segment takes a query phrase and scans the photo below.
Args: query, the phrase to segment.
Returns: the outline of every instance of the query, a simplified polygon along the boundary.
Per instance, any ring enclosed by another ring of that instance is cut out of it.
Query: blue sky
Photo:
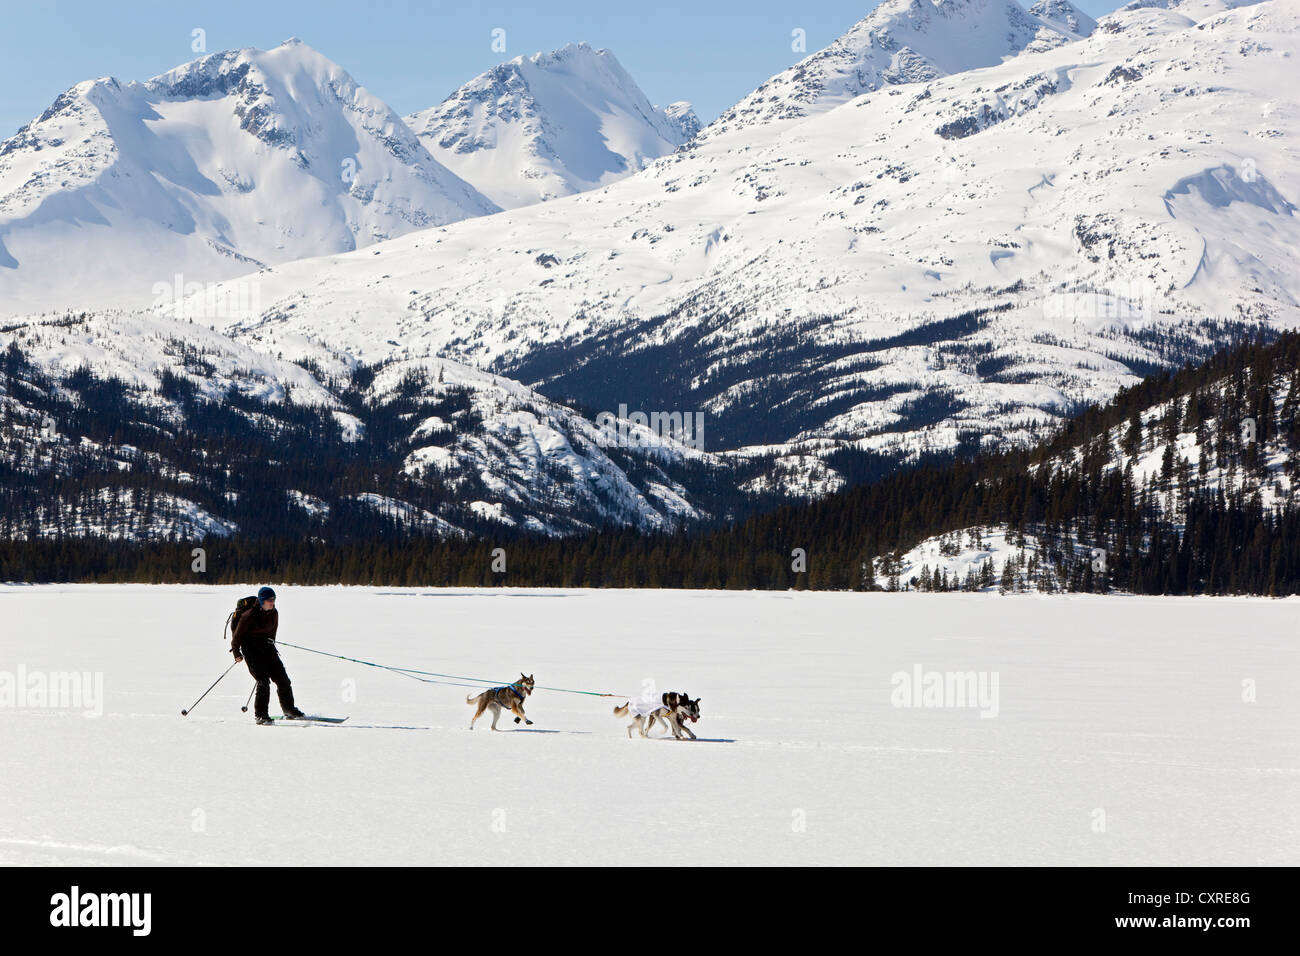
[[[267,48],[295,35],[347,69],[352,76],[403,115],[436,104],[457,87],[500,61],[582,40],[612,50],[654,103],[690,100],[706,123],[773,74],[806,55],[791,50],[791,30],[804,29],[808,53],[825,46],[873,8],[877,0],[661,0],[635,5],[624,0],[532,0],[528,2],[405,2],[398,0],[317,0],[310,2],[227,0],[219,3],[40,1],[6,4],[0,41],[0,140],[42,112],[58,94],[79,81],[111,74],[122,81],[146,79],[201,55],[191,51],[193,29],[205,30],[207,52],[246,47]],[[1075,0],[1076,5],[1095,17],[1117,7],[1120,0]],[[492,51],[492,30],[504,29],[506,52]]]

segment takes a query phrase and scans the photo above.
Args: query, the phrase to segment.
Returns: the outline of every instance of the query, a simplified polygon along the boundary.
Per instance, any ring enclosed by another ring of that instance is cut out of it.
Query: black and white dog
[[[683,733],[691,739],[697,739],[686,723],[697,722],[700,715],[700,698],[692,700],[685,692],[668,692],[663,694],[658,702],[641,698],[633,699],[612,711],[617,718],[632,715],[632,723],[628,725],[627,733],[630,738],[634,727],[644,737],[651,737],[650,732],[658,724],[662,724],[678,739],[683,739]]]

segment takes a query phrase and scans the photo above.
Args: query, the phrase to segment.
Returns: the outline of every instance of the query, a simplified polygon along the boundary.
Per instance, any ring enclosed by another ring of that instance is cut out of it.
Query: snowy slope
[[[181,377],[203,401],[223,403],[229,393],[323,409],[337,421],[347,442],[365,431],[365,412],[397,395],[434,405],[455,394],[456,417],[406,417],[401,470],[414,481],[445,488],[451,499],[437,514],[376,491],[354,494],[351,498],[397,519],[405,527],[443,534],[514,528],[552,534],[574,533],[602,525],[664,531],[704,517],[689,491],[671,477],[674,464],[709,461],[711,456],[634,425],[626,426],[639,440],[637,446],[613,446],[596,422],[513,381],[448,360],[395,359],[382,365],[364,391],[365,409],[350,408],[342,398],[356,359],[312,341],[272,335],[241,344],[199,323],[148,314],[124,313],[30,324],[0,332],[0,353],[15,343],[33,365],[67,388],[69,377],[83,370],[121,381],[137,402],[163,408],[167,428],[195,430],[178,395],[160,391],[164,373]],[[77,466],[79,456],[91,454],[125,479],[77,502],[49,491],[37,531],[4,523],[5,536],[103,533],[114,537],[179,539],[239,532],[239,524],[224,516],[227,506],[202,477],[187,473],[170,459],[166,445],[147,454],[120,441],[95,441],[83,434],[75,437],[63,419],[33,410],[6,391],[0,375],[0,415],[7,424],[0,464],[55,479]],[[146,519],[123,498],[132,467],[174,482],[181,492],[157,503]],[[329,517],[328,504],[291,487],[285,490],[292,506]],[[111,522],[95,519],[105,501],[123,499]]]
[[[689,140],[701,126],[688,103],[674,103],[665,110],[652,106],[612,53],[579,42],[552,52],[512,59],[470,81],[437,106],[408,117],[406,121],[435,158],[501,207],[509,209],[606,185],[635,172]]]
[[[1123,424],[1109,428],[1085,443],[1053,456],[1037,467],[1055,470],[1096,462],[1100,475],[1123,474],[1128,483],[1147,492],[1151,509],[1177,522],[1184,518],[1192,496],[1205,494],[1225,500],[1247,501],[1256,498],[1265,512],[1300,501],[1300,461],[1297,457],[1295,420],[1300,406],[1300,368],[1277,368],[1272,379],[1256,381],[1225,378],[1178,398],[1146,408]],[[1255,413],[1243,403],[1239,389],[1259,389],[1261,410]]]
[[[405,237],[350,255],[299,262],[261,273],[262,317],[227,325],[239,337],[275,327],[318,335],[343,349],[372,356],[391,341],[410,354],[445,354],[599,406],[703,409],[723,448],[803,442],[823,450],[845,441],[900,454],[953,447],[972,433],[997,441],[1023,440],[1084,402],[1104,400],[1146,368],[1202,355],[1168,351],[1173,329],[1208,349],[1217,333],[1195,327],[1205,318],[1295,323],[1300,316],[1300,175],[1293,155],[1300,110],[1277,90],[1277,75],[1300,57],[1298,8],[1273,0],[1194,21],[1163,11],[1118,12],[1090,36],[987,68],[870,93],[796,123],[752,125],[698,140],[635,176],[603,189]]]
[[[283,647],[298,702],[311,712],[351,716],[344,726],[256,727],[240,709],[252,685],[242,668],[233,672],[186,719],[179,716],[229,663],[219,624],[253,582],[235,587],[53,586],[0,588],[0,614],[42,625],[8,632],[0,673],[40,677],[73,671],[102,677],[102,717],[83,717],[84,707],[0,707],[0,863],[37,865],[480,865],[503,852],[519,865],[608,865],[611,860],[671,859],[686,865],[1295,865],[1300,862],[1300,760],[1293,731],[1300,714],[1300,648],[1292,637],[1296,602],[1252,599],[994,598],[936,595],[296,588],[277,584],[281,640],[368,661],[509,681],[524,669],[542,686],[638,695],[645,688],[683,690],[702,699],[697,742],[628,739],[609,699],[539,690],[526,703],[532,728],[469,732],[468,688],[430,684]],[[923,702],[898,693],[916,671],[997,678],[996,708],[895,706]],[[631,785],[648,780],[680,781],[670,788]],[[250,785],[258,794],[258,813],[247,813]]]
[[[1195,22],[1225,11],[1256,4],[1262,0],[1134,0],[1120,8],[1120,12],[1127,13],[1143,10],[1154,10],[1169,11]]]
[[[886,0],[836,41],[767,81],[708,127],[706,137],[740,127],[821,113],[860,95],[896,84],[917,83],[996,64],[1021,53],[1047,50],[1088,36],[1097,24],[1066,0],[1041,0],[1027,11],[1015,0]]]
[[[1195,546],[1201,533],[1187,529],[1189,515],[1227,504],[1266,515],[1294,508],[1300,501],[1300,433],[1296,425],[1300,401],[1300,372],[1291,353],[1273,347],[1261,351],[1269,359],[1179,391],[1175,397],[1126,412],[1119,424],[1086,427],[1083,441],[1067,432],[1034,457],[1028,473],[1062,482],[1085,480],[1094,487],[1117,479],[1119,494]],[[1043,524],[1027,522],[1023,513],[1009,526],[964,527],[931,536],[875,561],[876,585],[893,590],[919,587],[923,590],[1004,590],[1008,588],[1054,592],[1062,589],[1071,565],[1092,560],[1095,545],[1123,540],[1115,527],[1123,522],[1113,509],[1106,516],[1088,512],[1048,543],[1042,541]],[[1002,581],[1008,561],[1015,581]],[[942,587],[926,579],[942,573]],[[985,570],[983,580],[972,581],[969,576]],[[1080,526],[1087,528],[1087,541],[1080,540]]]
[[[63,93],[44,114],[0,144],[0,296],[7,312],[71,306],[148,305],[156,298],[154,283],[171,283],[178,272],[189,282],[208,282],[242,274],[263,265],[353,249],[417,229],[496,211],[496,206],[432,158],[397,115],[338,66],[298,40],[265,51],[249,49],[208,55],[146,82],[124,84],[112,78],[84,82]]]
[[[963,590],[990,593],[1000,592],[999,584],[1008,561],[1017,571],[1022,554],[1028,562],[1036,558],[1031,575],[1028,563],[1014,590],[1040,590],[1048,593],[1063,590],[1050,562],[1043,561],[1045,549],[1033,534],[1018,537],[1004,527],[972,527],[925,539],[907,551],[877,559],[874,568],[878,586],[886,590]],[[927,587],[920,584],[930,575],[941,575],[944,587]]]

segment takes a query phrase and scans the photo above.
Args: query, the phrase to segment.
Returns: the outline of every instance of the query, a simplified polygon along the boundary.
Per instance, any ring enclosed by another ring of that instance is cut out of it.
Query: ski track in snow
[[[492,734],[483,719],[471,734],[465,688],[418,683],[395,674],[283,648],[300,706],[350,721],[277,733],[238,711],[252,686],[244,669],[235,669],[186,719],[179,716],[230,661],[219,631],[229,604],[253,587],[69,586],[0,587],[0,615],[41,626],[10,629],[0,672],[102,672],[104,712],[0,709],[0,864],[348,865],[482,863],[508,848],[515,863],[564,865],[667,858],[702,864],[1295,864],[1300,862],[1300,751],[1295,742],[1300,651],[1291,636],[1298,601],[1051,596],[574,591],[281,587],[283,640],[381,663],[509,680],[524,669],[545,686],[637,694],[646,680],[702,698],[697,742],[629,740],[610,699],[538,690],[526,704],[534,727]],[[998,673],[998,716],[983,720],[975,709],[910,709],[891,706],[892,674],[926,669]],[[1241,699],[1246,679],[1257,681],[1257,703]],[[1098,809],[1105,812],[1105,832],[1093,832]]]

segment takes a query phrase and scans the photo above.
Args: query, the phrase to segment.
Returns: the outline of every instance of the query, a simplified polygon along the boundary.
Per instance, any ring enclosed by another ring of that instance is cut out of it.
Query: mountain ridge
[[[767,81],[723,114],[703,132],[706,137],[750,125],[802,118],[831,109],[857,96],[893,85],[923,82],[1000,63],[1023,52],[1040,52],[1089,36],[1097,23],[1066,0],[1039,0],[1028,12],[1014,0],[885,0],[835,41]]]

